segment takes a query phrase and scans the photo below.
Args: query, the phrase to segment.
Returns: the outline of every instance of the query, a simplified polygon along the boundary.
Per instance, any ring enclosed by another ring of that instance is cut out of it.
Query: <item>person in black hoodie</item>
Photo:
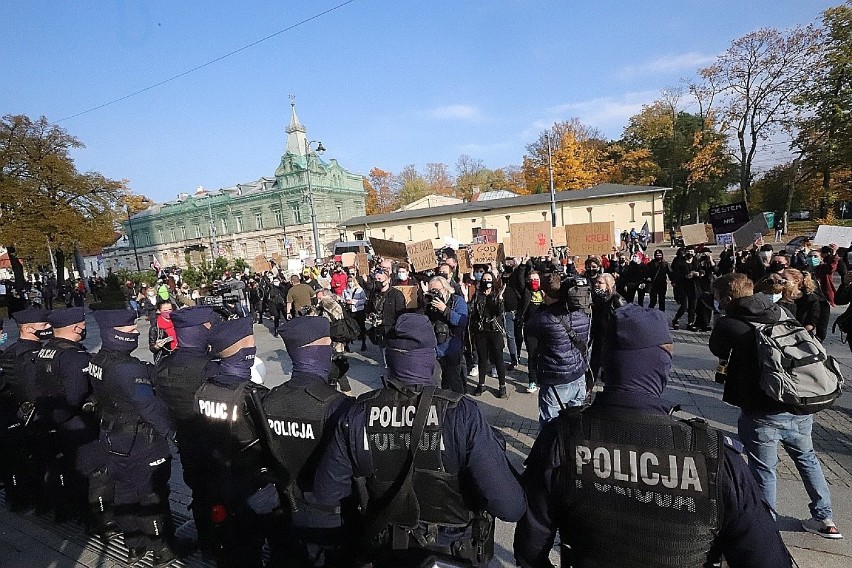
[[[660,311],[665,311],[665,300],[667,289],[667,279],[671,274],[671,269],[669,263],[664,260],[663,250],[659,249],[654,252],[653,260],[648,264],[646,282],[648,286],[650,296],[649,307],[653,308],[658,305]]]
[[[753,282],[744,274],[729,274],[719,279],[713,284],[714,300],[725,314],[714,327],[709,342],[710,351],[722,361],[727,361],[723,401],[740,408],[741,412],[738,422],[738,433],[749,455],[749,466],[763,493],[764,498],[774,512],[776,505],[776,466],[778,462],[777,446],[780,441],[794,461],[811,499],[810,507],[811,518],[801,523],[805,530],[826,538],[836,539],[843,537],[833,522],[830,492],[818,459],[814,451],[812,437],[813,415],[799,415],[791,413],[790,408],[766,395],[759,384],[761,362],[758,356],[754,324],[770,324],[789,318],[788,314],[764,294],[753,294]]]

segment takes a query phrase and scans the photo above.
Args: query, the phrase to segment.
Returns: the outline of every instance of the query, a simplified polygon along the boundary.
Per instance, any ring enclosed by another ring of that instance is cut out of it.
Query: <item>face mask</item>
[[[481,283],[481,287],[484,289],[488,289],[492,288],[493,284],[493,282],[489,281],[484,281],[482,282]]]
[[[408,274],[408,273],[403,271],[399,271],[398,273],[397,271],[397,277],[401,280],[407,280]]]
[[[46,328],[48,329],[38,330],[33,333],[39,340],[43,341],[48,340],[54,337],[54,332],[52,328]]]
[[[772,253],[768,251],[764,252],[761,252],[760,255],[761,259],[765,261],[769,261],[771,259]]]
[[[632,262],[637,264],[641,262],[641,259],[638,257],[633,257],[631,260]]]
[[[476,281],[480,281],[483,273],[481,272],[475,272],[474,275],[474,280]]]
[[[776,293],[778,294],[770,294],[769,296],[772,302],[775,303],[776,303],[781,299],[782,295],[781,293]]]
[[[721,312],[722,310],[719,301],[714,299],[713,303],[714,309],[717,312]]]
[[[120,332],[114,329],[113,334],[114,339],[122,345],[122,350],[131,351],[135,350],[138,346],[139,336],[139,332],[133,333]]]
[[[819,257],[815,256],[809,256],[808,259],[808,263],[813,267],[815,267],[819,265],[821,261]]]
[[[251,376],[251,370],[254,362],[256,351],[255,347],[241,349],[231,356],[220,359],[220,369],[223,374],[248,378]]]
[[[530,282],[530,286],[531,290],[536,291],[540,290],[540,281],[538,280],[531,280]]]
[[[271,283],[275,286],[279,286],[280,285],[280,281],[276,280],[275,280]]]
[[[768,267],[769,272],[779,272],[785,268],[786,268],[786,266],[777,261],[775,262],[771,262]]]
[[[1,346],[7,342],[8,338],[8,334],[5,332],[0,332],[0,346]]]
[[[81,332],[79,332],[80,337],[80,341],[84,341],[87,336],[87,328],[83,328]]]
[[[605,300],[609,298],[609,293],[606,289],[592,288],[593,299],[601,300]]]

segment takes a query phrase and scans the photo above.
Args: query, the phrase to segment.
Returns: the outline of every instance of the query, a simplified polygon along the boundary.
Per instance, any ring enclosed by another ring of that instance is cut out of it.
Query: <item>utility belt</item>
[[[480,511],[467,527],[452,527],[424,522],[413,528],[391,525],[374,537],[368,545],[372,552],[391,554],[411,548],[416,548],[435,553],[439,557],[444,557],[462,561],[459,566],[487,566],[494,554],[494,517],[485,511]],[[459,537],[454,539],[452,535],[440,535],[440,530],[445,529],[459,528]]]
[[[107,447],[110,454],[123,457],[129,457],[140,435],[145,442],[149,444],[153,442],[157,434],[152,427],[146,423],[141,421],[131,422],[117,419],[105,418],[101,420],[100,428],[102,432],[106,433]]]

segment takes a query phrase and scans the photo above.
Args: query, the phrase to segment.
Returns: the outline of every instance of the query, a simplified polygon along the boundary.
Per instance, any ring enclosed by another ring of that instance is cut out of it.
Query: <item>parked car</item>
[[[785,246],[785,250],[789,256],[795,255],[798,250],[802,247],[805,240],[812,240],[815,235],[803,235],[792,238]]]

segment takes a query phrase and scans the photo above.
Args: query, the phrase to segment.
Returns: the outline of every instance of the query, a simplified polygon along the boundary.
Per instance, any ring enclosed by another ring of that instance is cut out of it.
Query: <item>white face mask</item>
[[[713,303],[714,309],[716,312],[720,312],[722,311],[721,306],[719,301],[714,299]]]
[[[769,294],[770,299],[773,303],[777,303],[782,297],[782,293],[778,293],[776,294]]]

